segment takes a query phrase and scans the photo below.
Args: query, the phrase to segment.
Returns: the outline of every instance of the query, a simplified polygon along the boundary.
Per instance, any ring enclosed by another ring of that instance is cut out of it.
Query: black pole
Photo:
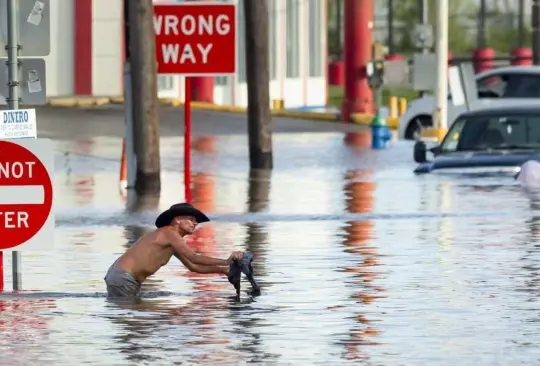
[[[393,23],[394,17],[393,4],[393,0],[388,0],[387,6],[388,8],[387,12],[388,40],[387,39],[388,47],[388,53],[393,55],[394,51],[394,36],[393,32],[394,30]]]
[[[523,47],[524,45],[524,40],[525,34],[524,36],[525,31],[524,20],[524,11],[525,3],[524,5],[525,0],[519,0],[518,9],[518,47]]]
[[[124,23],[124,46],[125,60],[129,62],[131,56],[130,51],[129,42],[130,44],[130,35],[129,16],[129,12],[131,1],[127,0],[123,1]]]
[[[485,0],[481,0],[480,3],[478,14],[478,18],[477,39],[477,49],[484,48],[486,44],[486,26],[485,22],[486,18],[486,2]]]
[[[272,141],[272,117],[270,111],[269,80],[269,68],[268,15],[267,1],[257,0],[244,0],[245,26],[245,41],[246,63],[248,108],[247,109],[249,151],[250,169],[273,169]]]

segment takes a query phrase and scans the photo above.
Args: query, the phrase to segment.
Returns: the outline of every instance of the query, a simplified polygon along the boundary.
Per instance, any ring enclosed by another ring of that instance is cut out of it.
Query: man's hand
[[[231,254],[227,261],[229,263],[227,264],[231,264],[236,260],[241,260],[243,257],[244,253],[241,251],[236,251],[232,253]]]

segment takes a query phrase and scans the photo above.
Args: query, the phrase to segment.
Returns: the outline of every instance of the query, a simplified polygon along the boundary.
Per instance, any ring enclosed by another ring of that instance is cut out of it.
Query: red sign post
[[[232,3],[197,1],[172,4],[154,4],[154,27],[156,38],[156,46],[158,69],[158,74],[173,74],[185,76],[185,106],[184,110],[185,126],[184,159],[184,180],[186,201],[191,202],[191,76],[211,76],[232,74],[236,72],[237,59],[236,40],[236,4]]]

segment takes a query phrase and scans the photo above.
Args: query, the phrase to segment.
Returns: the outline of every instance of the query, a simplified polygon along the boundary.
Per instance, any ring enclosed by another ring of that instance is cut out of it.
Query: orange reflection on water
[[[215,141],[216,143],[216,137],[214,136],[209,135],[207,136],[202,136],[195,138],[192,142],[192,148],[197,151],[208,153],[214,153],[217,151]]]
[[[354,277],[350,283],[354,285],[355,292],[353,296],[359,304],[370,304],[383,297],[381,293],[385,290],[375,283],[379,274],[375,268],[380,265],[377,247],[370,244],[370,240],[373,238],[374,222],[366,219],[348,222],[344,229],[345,235],[343,243],[346,248],[345,251],[358,256],[358,266],[344,268],[345,272],[352,273]],[[344,188],[346,200],[345,202],[347,213],[367,214],[373,211],[374,192],[376,188],[376,184],[370,180],[371,172],[363,170],[349,172],[344,176],[346,183]],[[353,327],[349,334],[349,340],[345,342],[346,353],[345,357],[349,359],[364,359],[368,356],[360,349],[360,345],[374,345],[378,343],[373,340],[380,332],[374,325],[375,321],[370,319],[364,313],[360,313],[355,316],[359,324]]]
[[[345,144],[352,147],[361,148],[368,148],[371,144],[372,140],[371,131],[367,129],[365,131],[355,132],[346,133],[344,139]]]
[[[208,214],[215,212],[215,184],[214,180],[210,174],[202,173],[196,173],[192,180],[193,184],[192,195],[193,199],[192,204],[200,210]],[[192,235],[186,237],[186,243],[196,252],[213,257],[217,257],[215,231],[212,223],[205,223],[198,225]],[[224,285],[220,283],[214,283],[197,279],[212,277],[221,277],[224,275],[218,274],[200,274],[188,271],[179,274],[183,277],[193,279],[193,288],[195,292],[208,293],[211,295],[200,297],[198,296],[192,301],[214,302],[215,298],[212,293],[224,289]]]

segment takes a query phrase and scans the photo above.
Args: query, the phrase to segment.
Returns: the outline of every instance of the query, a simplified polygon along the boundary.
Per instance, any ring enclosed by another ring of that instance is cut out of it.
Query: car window
[[[486,117],[480,116],[457,120],[452,126],[441,146],[442,151],[450,151],[479,150],[503,148],[510,148],[531,147],[540,148],[540,115],[520,115],[514,116],[504,116]]]
[[[477,82],[478,96],[480,98],[540,98],[540,75],[528,73],[517,73],[504,73],[488,76],[478,80]]]
[[[540,76],[533,74],[512,74],[508,79],[507,87],[505,93],[503,97],[508,98],[540,98]]]
[[[505,96],[507,87],[507,83],[508,75],[504,74],[499,74],[495,75],[491,75],[478,80],[477,83],[478,94],[479,98],[500,98]]]
[[[441,146],[443,151],[456,151],[459,140],[460,135],[466,121],[465,119],[459,119],[452,125],[446,137]]]

